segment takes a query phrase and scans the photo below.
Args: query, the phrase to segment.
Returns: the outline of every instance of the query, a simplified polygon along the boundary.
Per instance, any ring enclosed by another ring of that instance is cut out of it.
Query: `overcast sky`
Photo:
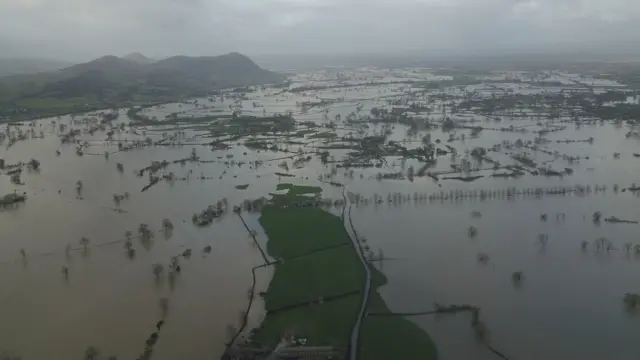
[[[9,57],[33,56],[73,60],[86,60],[108,54],[123,55],[136,50],[153,57],[163,57],[176,54],[195,55],[214,55],[235,51],[250,55],[286,53],[371,53],[438,50],[477,51],[484,49],[518,49],[556,47],[566,44],[600,45],[610,40],[623,43],[640,39],[640,1],[636,0],[0,0],[0,56]]]

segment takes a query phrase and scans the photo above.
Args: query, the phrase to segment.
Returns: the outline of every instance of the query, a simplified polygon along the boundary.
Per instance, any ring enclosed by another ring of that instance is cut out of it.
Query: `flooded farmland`
[[[482,75],[443,75],[431,69],[359,69],[321,70],[294,75],[287,87],[236,89],[197,99],[139,109],[123,109],[2,125],[0,194],[26,194],[26,201],[5,206],[0,213],[0,350],[23,359],[81,358],[90,345],[106,357],[139,358],[161,318],[167,320],[153,349],[153,360],[219,358],[229,340],[229,328],[240,328],[252,282],[252,267],[262,264],[261,252],[231,208],[273,193],[280,182],[322,187],[322,198],[342,200],[342,185],[356,196],[351,216],[372,261],[389,279],[380,293],[393,313],[423,313],[438,304],[471,304],[479,308],[489,339],[476,339],[468,313],[406,316],[430,334],[442,359],[500,359],[486,344],[512,359],[632,359],[640,356],[633,334],[639,320],[634,306],[625,305],[625,294],[640,293],[635,277],[640,275],[637,201],[640,136],[635,120],[622,121],[615,104],[637,104],[637,95],[616,82],[556,71],[540,72],[498,72]],[[259,212],[245,212],[244,219],[263,247],[268,241],[258,221]],[[200,227],[193,218],[215,203],[221,214]],[[257,327],[265,314],[259,300],[248,314],[249,327]],[[258,289],[267,289],[272,273],[267,267],[256,272]],[[180,255],[180,274],[167,271],[171,258]],[[140,225],[146,224],[154,236],[143,236]],[[154,275],[154,263],[167,267]],[[327,206],[327,210],[339,214],[339,206]],[[163,219],[170,219],[171,229],[163,225]],[[272,119],[266,128],[259,119]],[[35,158],[40,166],[26,165]]]

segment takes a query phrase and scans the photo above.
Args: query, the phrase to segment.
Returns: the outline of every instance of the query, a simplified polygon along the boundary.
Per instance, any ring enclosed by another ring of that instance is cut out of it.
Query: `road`
[[[368,302],[371,285],[371,272],[364,257],[363,251],[358,241],[357,234],[353,226],[351,219],[352,202],[356,201],[354,193],[349,193],[349,199],[347,199],[347,187],[343,185],[343,197],[345,201],[345,206],[343,209],[343,219],[345,229],[351,240],[361,262],[366,272],[363,297],[361,307],[356,321],[353,328],[350,341],[350,360],[357,360],[358,356],[358,343],[362,321],[364,317]],[[346,210],[347,202],[349,207],[348,212]]]
[[[265,360],[276,360],[280,358],[279,354],[279,350],[287,347],[291,345],[290,341],[286,339],[282,339],[281,341],[272,352]]]

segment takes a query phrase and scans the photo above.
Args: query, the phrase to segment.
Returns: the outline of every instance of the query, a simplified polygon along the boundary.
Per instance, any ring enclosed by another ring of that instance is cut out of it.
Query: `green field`
[[[264,299],[267,311],[309,301],[316,300],[315,304],[268,314],[255,336],[255,340],[265,345],[275,345],[284,335],[291,334],[308,338],[308,345],[330,345],[346,351],[361,302],[365,276],[365,272],[345,230],[341,218],[317,208],[285,207],[279,202],[263,208],[260,221],[268,237],[267,251],[274,259],[285,259],[276,265],[274,275]],[[361,331],[360,358],[369,360],[408,359],[437,359],[435,346],[426,333],[415,324],[401,317],[366,317]],[[382,312],[389,311],[376,289],[387,281],[383,274],[373,268],[373,292],[370,297],[369,311]],[[318,188],[279,184],[278,189],[289,189],[289,196],[318,192]],[[354,295],[330,301],[317,301],[318,299],[360,290]],[[325,251],[309,253],[322,248],[331,248]]]

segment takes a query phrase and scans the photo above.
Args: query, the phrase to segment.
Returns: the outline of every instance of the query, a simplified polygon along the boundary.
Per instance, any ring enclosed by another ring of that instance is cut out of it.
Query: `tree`
[[[539,234],[538,237],[538,241],[542,247],[545,247],[548,241],[548,236],[545,234]]]
[[[39,170],[40,163],[39,161],[35,159],[31,159],[28,164],[28,167],[32,169],[33,170]]]
[[[597,223],[600,222],[602,214],[598,211],[595,211],[592,216],[593,222]]]
[[[82,247],[83,245],[84,250],[86,251],[90,241],[88,238],[84,237],[82,237],[79,242]]]
[[[78,180],[76,183],[76,189],[78,196],[81,196],[82,188],[83,188],[83,184],[82,180]]]
[[[479,263],[484,264],[488,263],[489,259],[489,257],[488,255],[484,253],[479,253],[477,257]]]
[[[97,348],[93,346],[89,346],[85,351],[84,358],[84,360],[97,360],[100,353],[98,349]]]
[[[640,295],[631,293],[626,293],[623,299],[624,302],[626,306],[630,309],[635,309],[640,302]]]
[[[470,226],[468,229],[468,236],[472,238],[476,236],[478,232],[476,228],[474,226]]]
[[[520,285],[523,279],[523,272],[521,271],[517,271],[512,274],[512,280],[515,285]]]
[[[169,299],[167,298],[163,298],[159,299],[159,306],[161,310],[163,318],[164,317],[166,317],[167,313],[168,315],[169,307]]]
[[[166,218],[162,220],[162,225],[165,231],[168,231],[173,230],[174,227],[170,219]]]
[[[610,243],[608,239],[604,237],[601,237],[595,240],[595,245],[597,250],[601,250],[606,249],[607,251],[612,249],[611,248]]]
[[[158,280],[164,271],[164,266],[161,264],[153,264],[152,267],[153,272]]]

